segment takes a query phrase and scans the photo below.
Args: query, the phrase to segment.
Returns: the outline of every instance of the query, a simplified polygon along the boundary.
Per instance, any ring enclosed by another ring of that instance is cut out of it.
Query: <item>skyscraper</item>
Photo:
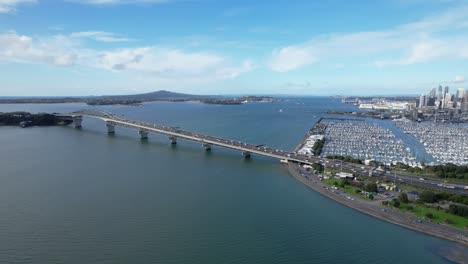
[[[468,112],[468,88],[465,92],[464,101],[463,109]]]
[[[437,101],[438,101],[440,102],[443,98],[442,90],[442,86],[440,85],[439,84],[438,90]]]
[[[452,96],[448,93],[446,93],[444,97],[444,108],[452,108],[453,105],[452,100]]]
[[[463,101],[464,103],[465,92],[464,88],[458,88],[456,94],[454,101],[456,102],[456,107],[457,109],[461,109],[462,107]]]
[[[420,97],[419,102],[419,108],[422,108],[426,106],[425,103],[426,105],[426,95],[422,94]]]
[[[435,98],[436,96],[436,88],[432,88],[429,95],[429,98]]]
[[[465,91],[464,88],[458,88],[456,94],[456,98],[457,102],[459,101],[463,101],[461,100],[463,99],[465,95]]]
[[[443,109],[447,107],[446,103],[447,101],[446,96],[449,92],[449,88],[447,85],[444,90],[444,92],[441,99],[441,108]],[[440,88],[442,87],[440,86],[439,86]]]

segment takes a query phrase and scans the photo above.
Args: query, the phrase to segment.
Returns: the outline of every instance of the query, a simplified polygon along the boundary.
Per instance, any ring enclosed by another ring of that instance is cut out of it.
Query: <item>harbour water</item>
[[[206,153],[199,144],[181,141],[174,148],[166,137],[151,135],[147,142],[141,142],[135,130],[117,129],[115,136],[107,136],[104,124],[99,120],[85,119],[81,131],[70,127],[34,127],[28,128],[0,127],[0,263],[302,263],[447,263],[446,254],[467,253],[466,249],[450,242],[405,229],[364,215],[324,197],[295,180],[277,161],[256,156],[245,161],[238,152],[216,148]],[[174,126],[211,135],[292,150],[310,128],[327,110],[350,111],[354,106],[341,104],[338,99],[324,98],[293,98],[276,103],[256,103],[240,105],[208,105],[196,103],[148,103],[138,107],[124,106],[109,106],[97,107],[128,118]],[[32,105],[0,105],[0,111],[68,112],[92,107],[81,104]]]

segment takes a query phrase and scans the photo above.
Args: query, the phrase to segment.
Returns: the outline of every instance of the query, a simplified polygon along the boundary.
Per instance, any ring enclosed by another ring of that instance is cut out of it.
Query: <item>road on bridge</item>
[[[443,180],[433,178],[429,179],[420,180],[421,177],[397,172],[399,173],[386,174],[385,172],[373,170],[370,166],[326,159],[321,157],[296,153],[272,148],[262,145],[258,145],[201,134],[176,128],[138,121],[125,119],[108,112],[93,110],[83,110],[64,115],[56,115],[60,117],[74,120],[78,119],[81,126],[81,117],[88,117],[97,118],[105,121],[108,126],[120,126],[135,129],[147,133],[156,133],[166,135],[172,139],[180,138],[201,143],[206,147],[217,146],[223,147],[240,151],[246,156],[250,156],[250,153],[282,160],[297,162],[303,164],[311,165],[315,163],[320,163],[327,167],[331,167],[337,170],[360,174],[387,178],[388,180],[409,181],[414,185],[426,188],[437,189],[442,189],[445,191],[458,194],[468,194],[465,183],[451,183],[454,189],[446,189],[440,186],[444,184]]]

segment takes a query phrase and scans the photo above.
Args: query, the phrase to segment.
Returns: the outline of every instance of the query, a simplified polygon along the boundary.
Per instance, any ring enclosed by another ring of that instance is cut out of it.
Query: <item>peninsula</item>
[[[257,102],[268,102],[268,103],[280,101],[280,99],[267,96],[239,96],[241,97],[227,96],[198,95],[178,93],[162,90],[154,92],[141,94],[121,95],[88,96],[84,97],[30,97],[4,98],[0,99],[0,104],[11,104],[42,103],[50,104],[53,103],[85,103],[89,105],[125,105],[136,106],[146,102],[153,102],[157,101],[164,102],[198,102],[208,104],[239,105],[244,103]]]
[[[19,126],[23,127],[34,126],[45,126],[62,125],[66,125],[71,123],[71,121],[60,119],[54,114],[42,113],[33,114],[28,112],[10,112],[6,113],[0,113],[0,126],[4,125],[11,126]]]

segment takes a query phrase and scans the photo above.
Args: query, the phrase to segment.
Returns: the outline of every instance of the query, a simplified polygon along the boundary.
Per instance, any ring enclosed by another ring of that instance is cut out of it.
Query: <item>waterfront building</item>
[[[419,108],[422,108],[426,106],[426,95],[422,94],[420,97],[419,102]]]
[[[458,109],[462,109],[462,103],[464,102],[465,92],[464,88],[458,88],[457,91],[455,98],[456,104],[456,108]]]
[[[448,93],[446,93],[444,97],[444,104],[443,108],[452,108],[453,105],[452,100],[452,96]]]
[[[429,98],[436,98],[436,88],[432,88],[430,91],[429,96]]]
[[[465,93],[463,105],[462,109],[467,113],[468,113],[468,90],[466,90]]]
[[[441,101],[443,97],[442,91],[442,87],[440,84],[438,88],[438,92],[437,101],[439,102]]]

